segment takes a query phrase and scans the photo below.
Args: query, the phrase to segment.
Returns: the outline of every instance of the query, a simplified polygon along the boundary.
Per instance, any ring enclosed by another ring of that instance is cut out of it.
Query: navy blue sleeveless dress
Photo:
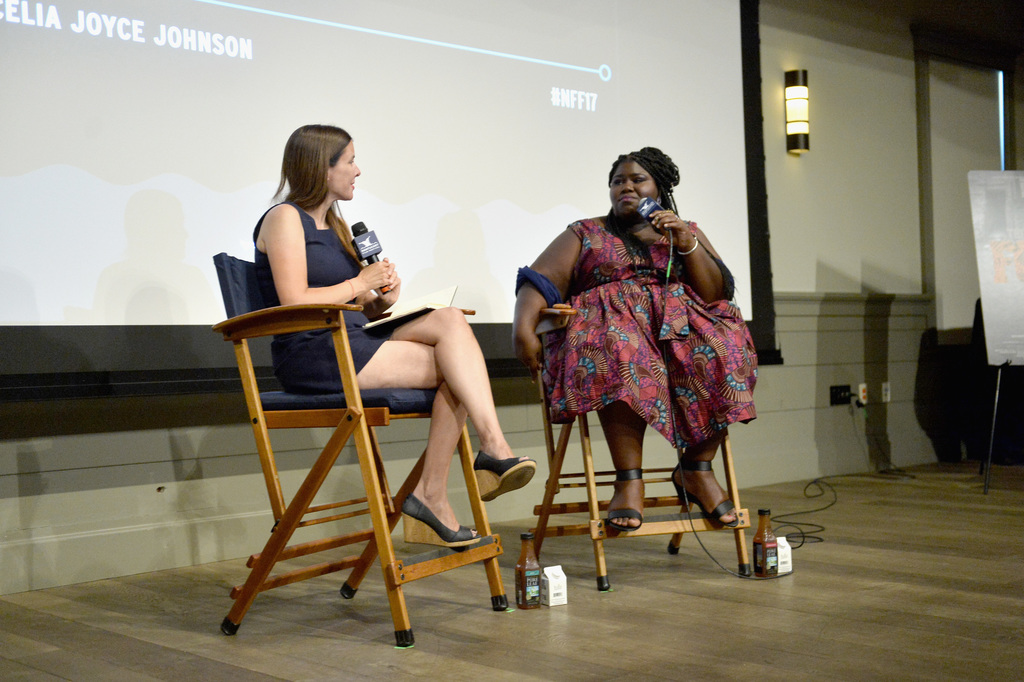
[[[329,329],[274,336],[271,348],[274,372],[285,391],[295,393],[333,393],[342,391],[338,366]],[[310,287],[325,287],[335,285],[359,275],[360,265],[347,253],[334,230],[318,230],[313,217],[291,202],[285,202],[298,210],[305,236],[308,283]],[[390,337],[390,331],[374,328],[368,331],[362,328],[370,320],[361,312],[343,311],[356,371],[360,371],[384,342]],[[274,285],[268,256],[257,248],[255,252],[256,271],[262,295],[268,306],[281,305]],[[253,238],[255,242],[265,217],[265,213],[255,227]]]

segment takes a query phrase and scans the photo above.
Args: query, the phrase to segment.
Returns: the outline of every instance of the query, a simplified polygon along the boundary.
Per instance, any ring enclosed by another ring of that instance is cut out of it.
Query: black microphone
[[[379,261],[378,255],[382,250],[380,243],[373,231],[369,231],[363,222],[361,221],[354,224],[351,228],[353,236],[352,244],[360,259],[367,264],[372,264]],[[388,293],[392,288],[386,285],[380,289],[381,293]]]
[[[662,206],[657,202],[647,197],[643,197],[638,204],[638,213],[646,220],[650,222],[650,217],[653,212],[664,210]]]

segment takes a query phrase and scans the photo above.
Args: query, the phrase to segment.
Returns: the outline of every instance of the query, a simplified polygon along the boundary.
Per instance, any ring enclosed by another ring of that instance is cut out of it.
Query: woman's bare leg
[[[447,497],[447,484],[451,461],[466,418],[466,409],[455,397],[438,373],[432,348],[423,344],[401,341],[387,341],[356,376],[363,389],[384,388],[436,388],[437,392],[433,401],[427,444],[424,452],[422,473],[412,493],[431,510],[446,527],[456,531],[459,525]]]
[[[727,494],[717,481],[713,471],[688,471],[682,472],[678,468],[673,474],[674,479],[686,488],[687,493],[698,498],[705,509],[712,510],[728,498]],[[712,461],[724,437],[724,432],[720,432],[703,442],[686,448],[681,455],[681,461]],[[737,518],[734,512],[729,512],[721,517],[721,522],[730,523]],[[679,479],[681,472],[683,480]]]
[[[468,414],[473,419],[484,451],[498,459],[514,457],[500,429],[482,353],[462,312],[456,309],[443,309],[426,315],[396,329],[391,340],[385,342],[358,374],[361,388],[437,388],[424,460],[424,469],[412,493],[430,509],[446,527],[456,531],[460,526],[447,498],[447,483],[452,458]],[[469,397],[470,403],[457,393],[450,378],[454,380]]]
[[[464,405],[480,439],[481,449],[496,459],[515,457],[504,436],[499,423],[484,359],[478,343],[461,309],[445,308],[427,314],[397,328],[390,341],[383,345],[359,374],[360,385],[366,388],[408,387],[432,388],[445,381],[458,401]],[[419,350],[409,350],[410,343],[420,346]]]
[[[643,437],[646,430],[646,422],[634,412],[626,402],[616,401],[597,412],[616,471],[621,471],[642,468]],[[624,509],[632,509],[642,513],[643,509],[644,488],[641,480],[615,482],[613,497],[608,506],[608,512]],[[640,520],[629,518],[616,518],[614,525],[625,527],[636,527],[640,525]]]
[[[453,395],[445,382],[438,387],[433,405],[422,474],[413,491],[414,495],[430,509],[445,526],[452,530],[458,531],[460,525],[447,497],[447,485],[451,462],[466,419],[466,411]]]

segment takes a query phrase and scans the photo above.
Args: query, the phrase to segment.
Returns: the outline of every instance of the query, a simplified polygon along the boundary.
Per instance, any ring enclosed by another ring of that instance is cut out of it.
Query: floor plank
[[[397,651],[379,568],[370,573],[353,601],[338,597],[344,575],[326,576],[260,594],[235,637],[223,637],[218,626],[230,607],[228,590],[247,575],[242,559],[0,597],[0,678],[7,680],[160,680],[203,679],[304,680],[442,677],[448,680],[647,680],[756,678],[767,680],[872,679],[1015,679],[1024,661],[1024,467],[996,467],[988,496],[974,464],[921,466],[895,476],[829,477],[824,496],[806,497],[820,488],[801,482],[741,490],[746,508],[770,507],[775,515],[820,510],[787,519],[821,527],[800,526],[819,541],[810,540],[794,551],[794,574],[771,581],[740,580],[718,566],[735,572],[736,556],[731,532],[685,536],[679,555],[666,553],[667,537],[644,537],[606,543],[612,592],[596,591],[591,544],[585,537],[549,538],[543,547],[542,564],[561,564],[569,580],[569,605],[532,611],[492,612],[484,570],[471,566],[407,585],[406,595],[417,643],[413,649]],[[508,552],[501,559],[505,588],[511,594],[519,533],[532,522],[499,525]]]

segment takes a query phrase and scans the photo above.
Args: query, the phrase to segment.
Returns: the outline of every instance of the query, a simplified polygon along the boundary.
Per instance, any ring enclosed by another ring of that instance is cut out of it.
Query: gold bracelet
[[[690,254],[694,253],[700,244],[699,240],[694,236],[695,242],[693,246],[690,250],[684,252],[680,252],[680,255],[685,256],[692,255]]]

